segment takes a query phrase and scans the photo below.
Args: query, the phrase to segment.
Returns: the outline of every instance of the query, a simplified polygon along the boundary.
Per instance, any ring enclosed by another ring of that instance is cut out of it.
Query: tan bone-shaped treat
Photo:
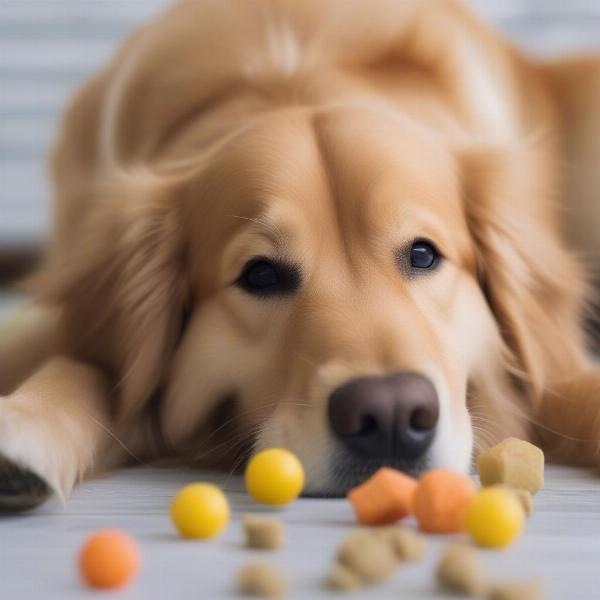
[[[357,574],[349,568],[337,562],[332,567],[326,581],[326,586],[331,589],[339,591],[351,591],[361,587],[363,582]]]
[[[243,516],[242,521],[246,539],[246,544],[249,548],[260,549],[269,549],[269,550],[281,548],[285,543],[285,533],[282,523],[278,520],[273,518],[247,514]]]
[[[544,455],[542,451],[531,443],[513,438],[508,438],[477,457],[477,467],[480,479],[483,486],[502,484],[513,488],[526,490],[533,494],[543,487],[544,479]]]
[[[424,536],[408,528],[399,526],[391,526],[382,529],[379,534],[390,546],[399,561],[419,561],[424,558],[426,546],[426,541]]]
[[[393,551],[389,544],[376,533],[368,531],[357,530],[351,533],[344,539],[338,550],[337,561],[352,571],[365,583],[372,583],[385,580],[391,575],[397,565],[397,561]]]
[[[531,516],[533,508],[532,497],[531,493],[528,490],[524,489],[511,488],[511,491],[515,494],[521,505],[527,517]]]
[[[436,575],[441,587],[446,591],[474,597],[486,594],[489,590],[489,578],[475,550],[466,544],[452,543],[446,547],[437,568]]]
[[[540,579],[533,579],[525,582],[511,583],[503,583],[494,585],[491,592],[490,600],[542,600],[543,596],[543,589]]]
[[[283,597],[287,594],[289,587],[289,582],[277,568],[270,564],[262,562],[249,562],[244,565],[238,573],[237,580],[238,590],[240,594],[258,597],[278,599]]]

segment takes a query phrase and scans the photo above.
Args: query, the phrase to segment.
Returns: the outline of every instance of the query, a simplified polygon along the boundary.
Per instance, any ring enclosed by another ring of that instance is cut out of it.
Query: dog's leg
[[[542,400],[536,426],[536,434],[550,460],[575,465],[600,465],[600,368],[596,368],[561,381],[549,386]]]
[[[53,492],[64,500],[80,478],[90,471],[97,455],[109,438],[107,431],[109,424],[109,405],[104,378],[96,369],[67,357],[58,356],[48,360],[11,394],[0,398],[0,509],[11,510],[30,508],[42,502]]]
[[[5,314],[0,315],[0,395],[6,395],[10,393],[22,382],[36,370],[48,357],[60,352],[60,334],[59,317],[56,310],[44,308],[28,302],[23,303]]]

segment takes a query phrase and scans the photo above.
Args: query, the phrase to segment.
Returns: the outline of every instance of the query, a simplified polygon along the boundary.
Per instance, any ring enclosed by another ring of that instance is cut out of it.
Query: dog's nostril
[[[417,431],[426,431],[431,429],[437,425],[437,415],[434,415],[432,411],[425,408],[421,409],[418,409],[413,412],[410,418],[409,425],[410,428]]]
[[[378,423],[374,417],[370,416],[365,416],[362,420],[360,428],[356,435],[366,436],[376,432],[380,429]]]

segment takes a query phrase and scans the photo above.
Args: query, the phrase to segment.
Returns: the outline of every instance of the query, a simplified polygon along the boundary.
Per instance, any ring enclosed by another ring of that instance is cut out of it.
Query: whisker
[[[195,454],[191,457],[192,463],[200,463],[203,459],[212,454],[217,453],[220,449],[225,448],[231,450],[236,447],[251,440],[254,434],[250,431],[239,435],[235,438],[229,438],[207,450],[200,454]]]
[[[241,463],[248,458],[254,449],[254,445],[251,445],[250,447],[242,450],[238,458],[235,460],[223,485],[224,488],[226,488],[235,472]]]
[[[275,228],[273,224],[265,219],[260,217],[250,217],[232,214],[224,215],[227,217],[243,220],[255,223],[265,228],[275,232]]]
[[[600,442],[599,438],[596,437],[592,438],[582,438],[568,435],[543,424],[526,412],[521,410],[517,407],[512,405],[507,407],[518,415],[532,424],[548,432],[563,438],[563,439],[575,442],[586,443]]]
[[[269,403],[263,404],[253,408],[247,409],[231,418],[211,432],[208,437],[202,440],[202,446],[198,447],[196,451],[197,452],[201,451],[216,434],[227,426],[232,424],[232,423],[257,412],[273,406],[285,405],[289,405],[303,407],[311,407],[311,404],[292,401],[282,401],[278,402],[276,401]],[[249,430],[240,431],[240,435],[248,435]],[[214,452],[214,448],[207,449],[205,454]]]
[[[218,427],[211,432],[208,437],[203,440],[204,444],[208,442],[215,435],[224,428],[236,421],[248,416],[261,410],[268,408],[273,405],[278,404],[275,402],[264,404],[246,409],[241,412],[237,411],[235,415],[229,419],[228,419]]]
[[[121,446],[125,451],[129,455],[141,465],[144,466],[148,466],[148,464],[135,454],[114,432],[108,427],[99,420],[93,416],[86,412],[87,417],[103,430]]]
[[[305,362],[311,366],[316,370],[320,367],[318,365],[302,355],[298,354],[295,355],[301,360]]]

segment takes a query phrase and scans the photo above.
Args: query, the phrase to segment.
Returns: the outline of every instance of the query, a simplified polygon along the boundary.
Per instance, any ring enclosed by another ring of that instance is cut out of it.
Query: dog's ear
[[[578,55],[545,62],[538,65],[539,75],[546,81],[558,118],[564,172],[563,195],[568,200],[571,213],[567,231],[571,244],[584,252],[591,264],[600,265],[600,236],[598,232],[600,225],[600,170],[597,165],[600,151],[600,52],[593,55]]]
[[[477,147],[460,152],[459,158],[464,194],[465,212],[476,252],[480,285],[498,324],[499,330],[510,353],[513,372],[519,378],[524,390],[533,402],[537,401],[549,381],[576,370],[585,362],[584,352],[585,344],[582,324],[587,286],[584,275],[578,263],[562,242],[559,227],[560,212],[555,200],[556,185],[543,150],[524,148],[497,149]]]
[[[178,193],[187,175],[168,173],[140,155],[130,162],[122,160],[125,142],[131,142],[128,129],[119,130],[111,106],[111,86],[115,85],[116,63],[87,83],[74,98],[64,116],[51,161],[55,200],[53,237],[45,263],[26,285],[41,302],[55,304],[63,314],[65,350],[102,368],[115,385],[115,416],[126,418],[134,414],[161,383],[174,350],[189,297],[185,266],[185,230]],[[118,129],[120,136],[111,134]]]
[[[102,367],[114,380],[119,401],[115,409],[116,416],[125,418],[134,414],[161,382],[175,348],[189,297],[185,261],[185,230],[174,183],[143,169],[136,169],[120,175],[100,191],[79,229],[70,232],[72,239],[56,256],[51,256],[39,275],[33,281],[33,287],[44,299],[57,303],[64,312],[65,331],[67,350]]]

